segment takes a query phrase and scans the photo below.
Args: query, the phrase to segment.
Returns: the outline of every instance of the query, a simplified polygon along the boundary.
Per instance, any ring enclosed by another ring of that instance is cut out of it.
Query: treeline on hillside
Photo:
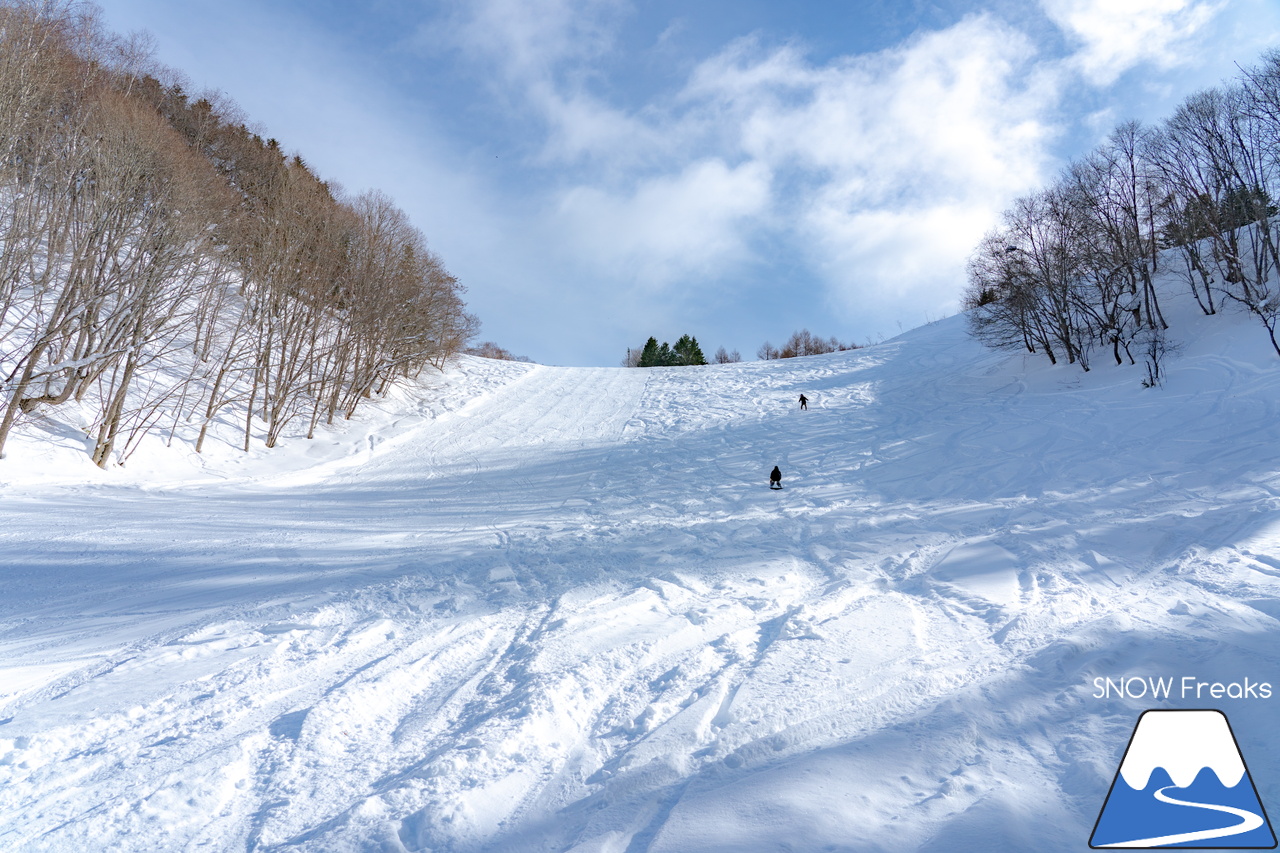
[[[970,259],[965,303],[972,333],[990,346],[1021,348],[1088,368],[1093,352],[1101,347],[1119,364],[1145,361],[1148,385],[1160,384],[1167,326],[1153,281],[1160,264],[1171,264],[1207,315],[1231,304],[1259,319],[1279,355],[1276,328],[1280,315],[1280,221],[1274,201],[1280,191],[1280,51],[1273,51],[1232,83],[1192,95],[1159,127],[1122,124],[1092,153],[1069,166],[1050,187],[1018,200],[1004,215],[1002,226],[986,236]]]
[[[622,364],[627,367],[678,366],[704,365],[708,364],[696,339],[686,334],[681,337],[673,347],[664,341],[660,346],[655,337],[650,337],[643,348],[630,349]],[[825,339],[815,336],[806,328],[793,333],[781,349],[766,341],[756,353],[760,360],[790,358],[857,349],[856,345],[843,343],[835,337]],[[743,360],[737,349],[731,352],[720,346],[711,359],[717,364],[737,363]]]
[[[490,359],[532,363],[532,359],[526,356],[517,356],[505,348],[492,341],[484,341],[478,344],[465,348],[464,353]]]
[[[143,435],[154,428],[189,428],[200,451],[210,424],[221,414],[242,418],[245,450],[258,426],[273,447],[288,424],[305,421],[310,435],[318,423],[352,415],[361,400],[429,365],[439,365],[476,333],[476,320],[465,312],[460,288],[401,210],[379,192],[343,199],[296,157],[249,130],[233,108],[210,97],[191,99],[136,41],[122,40],[102,31],[93,5],[0,0],[0,407],[0,452],[19,419],[43,407],[75,403],[82,408],[96,464],[126,458]]]
[[[637,356],[632,357],[636,364],[630,366],[645,367],[672,366],[699,366],[708,364],[696,338],[684,333],[673,346],[664,341],[660,346],[655,337],[650,337]]]
[[[757,352],[757,358],[763,360],[782,359],[824,354],[841,351],[845,351],[860,348],[856,345],[842,342],[835,336],[825,339],[815,336],[806,328],[793,333],[781,348],[775,347],[768,341],[764,342]]]

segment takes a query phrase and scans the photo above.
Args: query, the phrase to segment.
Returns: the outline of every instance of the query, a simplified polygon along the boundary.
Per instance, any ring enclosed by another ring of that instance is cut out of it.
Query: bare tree
[[[77,195],[87,168],[88,148],[84,125],[92,111],[85,104],[86,93],[98,76],[75,56],[72,48],[75,38],[71,22],[58,15],[42,16],[34,3],[11,3],[0,6],[0,180],[4,250],[0,255],[0,362],[5,368],[0,425],[0,456],[31,388],[40,382],[43,358],[62,347],[72,331],[80,299],[75,283],[64,276],[66,259],[81,234],[77,233]]]
[[[1120,125],[1100,147],[1071,166],[1050,188],[1019,200],[1005,215],[1002,228],[986,237],[969,260],[969,284],[964,297],[971,333],[992,346],[1022,346],[1056,361],[1060,354],[1088,370],[1090,347],[1108,344],[1118,365],[1140,353],[1147,364],[1147,386],[1162,383],[1167,327],[1154,282],[1162,248],[1175,250],[1177,268],[1205,314],[1214,314],[1221,304],[1234,304],[1261,320],[1278,355],[1277,328],[1280,324],[1280,223],[1273,199],[1280,190],[1280,51],[1272,51],[1258,68],[1244,71],[1240,84],[1205,90],[1190,97],[1159,127],[1149,132],[1132,122]]]
[[[734,363],[742,362],[742,358],[739,352],[735,350],[731,352],[727,351],[724,346],[720,346],[717,350],[713,357],[715,363],[719,364]]]
[[[215,93],[189,99],[181,76],[154,63],[148,37],[115,38],[100,27],[94,6],[66,0],[0,0],[0,291],[0,452],[23,414],[72,400],[96,407],[94,461],[101,465],[129,455],[167,411],[171,416],[170,440],[186,417],[200,424],[197,451],[220,412],[244,406],[246,450],[259,416],[268,446],[276,444],[289,424],[307,415],[312,435],[320,418],[353,413],[359,401],[428,366],[441,366],[476,334],[479,322],[464,310],[463,288],[389,199],[374,192],[347,204],[301,160],[247,129],[234,107]]]
[[[1204,285],[1258,318],[1266,328],[1273,347],[1280,354],[1275,332],[1280,318],[1280,295],[1274,274],[1280,269],[1280,247],[1269,187],[1275,187],[1274,154],[1267,147],[1266,115],[1258,106],[1263,96],[1250,96],[1246,90],[1237,87],[1207,90],[1188,99],[1166,123],[1160,144],[1154,151],[1168,187],[1175,214],[1172,231],[1177,234],[1188,268],[1198,273]]]
[[[1158,227],[1156,213],[1163,192],[1145,156],[1147,136],[1135,122],[1119,126],[1102,146],[1070,167],[1064,175],[1063,198],[1077,216],[1078,251],[1083,254],[1080,272],[1084,285],[1078,292],[1078,310],[1086,317],[1090,332],[1101,343],[1109,344],[1116,364],[1134,360],[1130,344],[1139,334],[1146,340],[1162,337],[1166,327],[1153,280],[1158,258]],[[1145,352],[1164,352],[1148,347]]]

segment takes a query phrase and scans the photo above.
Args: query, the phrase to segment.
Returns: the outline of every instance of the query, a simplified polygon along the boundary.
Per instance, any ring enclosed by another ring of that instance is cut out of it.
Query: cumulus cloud
[[[556,75],[567,62],[583,63],[606,53],[614,43],[620,15],[626,8],[619,0],[477,0],[460,4],[451,22],[454,39],[474,53],[491,57],[509,80],[544,80]],[[422,39],[435,38],[434,29],[419,34]]]
[[[1047,15],[1081,47],[1072,59],[1087,79],[1095,86],[1108,86],[1133,67],[1148,62],[1164,69],[1184,63],[1196,55],[1192,41],[1224,7],[1226,3],[1204,0],[1044,0],[1043,7]]]
[[[1061,164],[1054,149],[1070,123],[1086,121],[1065,96],[1081,86],[1096,92],[1136,66],[1169,68],[1203,38],[1219,7],[1213,0],[1041,0],[1046,16],[1067,35],[1068,54],[1053,53],[1034,28],[1013,26],[992,12],[973,13],[942,29],[919,31],[906,41],[875,52],[814,59],[804,41],[771,42],[766,35],[745,36],[694,62],[681,84],[633,100],[610,80],[612,52],[640,49],[624,40],[630,8],[624,0],[480,0],[459,6],[459,43],[490,68],[508,100],[533,121],[530,166],[549,179],[539,228],[566,266],[563,288],[597,296],[639,284],[638,294],[665,293],[671,306],[713,283],[765,281],[804,290],[810,303],[837,309],[837,319],[854,323],[875,307],[877,325],[955,306],[968,253],[1016,196],[1042,185]],[[782,262],[755,247],[781,248]]]
[[[606,152],[611,160],[628,160],[628,153],[649,150],[662,144],[651,126],[592,93],[591,84],[600,80],[596,63],[617,47],[618,32],[628,14],[629,5],[622,0],[477,0],[459,4],[447,28],[457,46],[490,69],[497,84],[498,98],[541,123],[537,160],[544,166],[598,159]],[[438,37],[434,27],[419,33],[420,42]]]
[[[1033,69],[1034,48],[1024,36],[988,16],[974,16],[944,31],[925,34],[896,49],[824,65],[811,64],[795,47],[784,47],[761,56],[753,42],[740,43],[699,67],[685,96],[717,108],[737,129],[741,149],[772,172],[793,174],[795,193],[781,200],[796,238],[808,247],[811,261],[839,292],[839,302],[850,305],[941,283],[925,269],[945,270],[952,290],[965,256],[1004,203],[1045,177],[1053,128],[1047,116],[1058,97],[1059,78]]]
[[[804,245],[802,252],[846,304],[858,301],[848,290],[892,294],[939,276],[902,277],[903,263],[884,263],[875,253],[922,238],[931,248],[913,257],[929,257],[953,278],[967,252],[1002,203],[1044,178],[1052,129],[1045,116],[1057,98],[1056,79],[1031,68],[1036,50],[1026,37],[989,16],[980,15],[880,53],[823,64],[810,62],[798,45],[764,48],[757,39],[742,39],[697,66],[683,90],[658,109],[625,111],[603,104],[544,69],[523,82],[550,127],[549,142],[565,159],[580,155],[605,166],[584,172],[558,196],[555,225],[581,261],[603,275],[617,275],[655,287],[711,276],[753,261],[749,234],[768,228]],[[581,25],[574,16],[555,14],[542,59],[532,59],[529,47],[511,50],[514,68],[548,69],[565,58],[563,33]],[[516,19],[498,42],[528,44],[530,27]],[[636,149],[647,153],[647,171],[627,173]],[[901,241],[874,234],[886,221],[903,230]]]
[[[581,256],[590,257],[600,270],[609,270],[620,277],[656,290],[692,275],[714,277],[721,268],[740,265],[751,252],[744,239],[750,220],[767,210],[770,199],[769,172],[761,163],[751,162],[732,168],[716,157],[689,164],[676,174],[660,175],[640,181],[630,193],[612,193],[593,186],[576,186],[564,194],[559,207],[559,219]]]

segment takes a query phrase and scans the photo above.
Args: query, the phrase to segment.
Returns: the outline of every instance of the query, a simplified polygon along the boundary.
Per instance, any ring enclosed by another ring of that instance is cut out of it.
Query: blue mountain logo
[[[1146,849],[1187,847],[1218,849],[1273,849],[1278,844],[1226,716],[1217,710],[1148,710],[1139,718],[1090,840],[1091,849]]]

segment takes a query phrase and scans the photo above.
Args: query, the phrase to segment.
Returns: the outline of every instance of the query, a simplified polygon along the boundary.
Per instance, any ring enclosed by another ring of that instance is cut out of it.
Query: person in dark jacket
[[[807,410],[807,405],[808,401],[805,395],[801,394],[799,400],[801,410]]]
[[[781,472],[778,466],[775,466],[770,474],[770,489],[781,489]]]

